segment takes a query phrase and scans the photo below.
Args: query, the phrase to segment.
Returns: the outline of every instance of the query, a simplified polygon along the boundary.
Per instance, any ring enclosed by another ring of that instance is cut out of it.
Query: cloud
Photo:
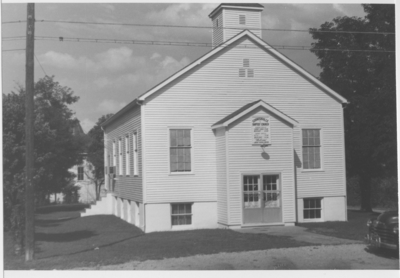
[[[83,119],[85,120],[80,121],[81,126],[84,132],[87,133],[95,124],[94,122],[87,118]]]
[[[144,57],[132,56],[133,51],[127,47],[122,47],[120,48],[116,48],[110,49],[105,52],[96,55],[96,67],[98,70],[105,69],[112,71],[118,71],[123,70],[129,68],[136,68],[144,65],[145,61]]]
[[[161,58],[162,56],[158,53],[154,53],[151,57],[150,59],[152,60]]]
[[[145,63],[145,57],[133,56],[133,51],[127,47],[122,47],[118,48],[111,48],[104,52],[95,55],[94,59],[91,59],[85,56],[75,57],[69,54],[52,51],[48,51],[48,52],[39,56],[43,64],[56,67],[56,68],[74,70],[110,71],[115,72],[125,70],[130,68],[133,69],[142,67]]]
[[[115,113],[127,104],[126,102],[119,102],[115,100],[107,99],[105,99],[98,105],[97,109],[99,112],[106,113]]]
[[[156,68],[156,71],[155,82],[159,82],[170,76],[190,63],[190,62],[189,58],[185,57],[184,56],[181,60],[177,60],[172,57],[168,56],[166,56],[163,60],[159,62]]]
[[[40,59],[44,65],[53,66],[57,68],[64,69],[80,69],[93,68],[95,67],[95,63],[86,57],[84,56],[78,57],[76,58],[69,54],[65,53],[60,53],[53,51],[48,51],[47,53],[40,55]]]

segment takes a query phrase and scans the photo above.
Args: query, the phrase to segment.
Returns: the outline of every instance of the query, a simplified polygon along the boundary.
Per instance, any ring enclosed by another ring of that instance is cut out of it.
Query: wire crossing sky
[[[35,81],[47,75],[53,76],[60,85],[70,87],[80,99],[72,107],[86,132],[91,128],[100,116],[116,112],[141,94],[211,50],[212,36],[211,20],[208,16],[220,3],[62,3],[35,3],[35,10]],[[354,16],[363,18],[365,14],[360,4],[275,4],[261,3],[264,7],[262,14],[262,39],[290,59],[315,76],[319,76],[318,58],[308,50],[314,41],[309,33],[309,28],[318,28],[324,23],[340,16]],[[25,83],[25,68],[26,4],[16,4],[2,3],[2,49],[3,73],[3,93],[9,93]],[[368,52],[364,49],[351,49],[345,51],[356,51],[363,55],[391,55],[383,52]],[[369,35],[390,36],[394,34],[373,34]],[[326,49],[322,51],[344,51]]]
[[[148,24],[126,23],[97,22],[72,21],[53,20],[37,19],[34,21],[37,23],[63,23],[76,24],[109,25],[125,26],[146,27],[154,27],[177,28],[187,28],[210,29],[216,29],[221,30],[225,29],[234,30],[241,30],[241,28],[223,27],[201,26],[195,26],[173,25],[160,25]],[[360,34],[383,35],[395,35],[395,32],[382,32],[374,31],[376,32],[349,31],[313,30],[312,33],[327,33],[350,34]],[[309,33],[310,30],[283,29],[262,28],[260,29],[256,28],[255,30],[269,31],[288,32],[305,32]],[[3,24],[19,23],[23,23],[27,21],[18,20],[20,21],[15,21],[3,22]]]

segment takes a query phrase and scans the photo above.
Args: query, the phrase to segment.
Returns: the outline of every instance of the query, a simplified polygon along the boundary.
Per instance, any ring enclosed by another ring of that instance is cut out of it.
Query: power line
[[[52,40],[75,42],[105,43],[128,44],[154,45],[169,46],[174,46],[197,47],[212,47],[212,43],[200,43],[182,42],[160,41],[152,41],[130,40],[106,39],[75,38],[65,37],[35,37],[35,39],[40,40]],[[384,50],[374,50],[352,49],[339,49],[326,48],[322,49],[314,49],[312,50],[325,51],[338,51],[361,52],[394,52],[396,51]],[[309,46],[299,46],[277,45],[271,45],[270,49],[295,50],[310,50],[313,49]],[[235,46],[235,48],[259,48],[254,45],[238,45],[240,46]],[[222,44],[215,47],[228,47],[231,45]]]
[[[10,21],[2,22],[2,24],[6,24],[21,23],[26,23],[26,20],[20,20],[16,21]]]
[[[10,37],[2,37],[2,41],[6,41],[19,40],[25,40],[26,38],[26,36],[14,36]]]
[[[63,42],[70,42],[103,43],[126,44],[153,45],[166,46],[174,46],[197,47],[212,47],[211,43],[200,43],[187,42],[165,41],[153,41],[133,40],[111,39],[102,39],[82,38],[60,37],[40,36],[36,36],[34,40],[58,41]],[[396,51],[388,50],[356,49],[322,48],[324,49],[313,49],[309,46],[300,46],[278,45],[271,45],[270,49],[293,50],[304,50],[327,51],[336,51],[359,52],[382,53],[391,53]],[[22,40],[26,37],[6,37],[2,39],[5,41]],[[258,48],[254,45],[238,45],[240,46],[235,46],[235,48]],[[222,44],[215,47],[228,47],[231,45]]]
[[[41,64],[39,60],[36,55],[34,55],[40,66],[42,70],[45,75],[46,77],[47,75],[47,74]]]
[[[27,49],[5,49],[7,50],[2,50],[2,52],[15,51],[24,51]]]
[[[225,29],[234,30],[243,30],[243,28],[223,27],[202,26],[186,25],[164,25],[148,24],[128,23],[106,22],[98,22],[76,21],[52,20],[47,20],[43,19],[41,20],[36,20],[36,22],[43,23],[58,23],[75,24],[98,25],[106,25],[123,26],[146,27],[152,27],[175,28],[179,28],[212,29],[217,29],[221,30]],[[327,30],[312,30],[311,33],[327,33],[350,34],[363,34],[386,35],[395,35],[395,32],[389,32],[355,31],[349,31]],[[249,30],[256,30],[284,32],[305,32],[310,33],[310,30],[302,29],[286,29],[264,28],[255,28]],[[19,23],[25,21],[12,21],[8,22],[3,22],[3,24],[10,23]],[[310,29],[316,29],[315,27]]]

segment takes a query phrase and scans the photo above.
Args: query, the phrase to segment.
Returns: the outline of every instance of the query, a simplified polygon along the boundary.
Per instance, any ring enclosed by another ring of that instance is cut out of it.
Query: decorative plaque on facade
[[[271,144],[270,122],[270,120],[269,115],[264,117],[256,117],[252,119],[252,144],[261,145],[267,145]]]

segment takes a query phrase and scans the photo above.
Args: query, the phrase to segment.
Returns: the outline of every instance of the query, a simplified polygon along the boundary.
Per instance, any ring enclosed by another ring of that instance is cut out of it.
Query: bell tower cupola
[[[261,24],[261,13],[264,8],[261,4],[239,3],[222,3],[209,14],[213,24],[212,42],[213,48],[226,41],[246,29],[250,31],[262,39]]]

